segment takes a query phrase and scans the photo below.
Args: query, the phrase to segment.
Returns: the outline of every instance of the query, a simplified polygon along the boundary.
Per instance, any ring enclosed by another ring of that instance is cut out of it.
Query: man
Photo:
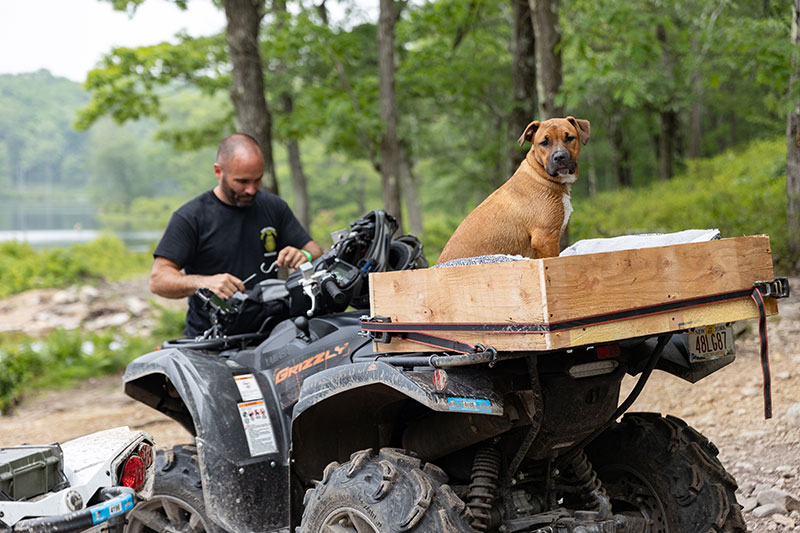
[[[235,292],[246,290],[243,280],[251,287],[263,279],[276,277],[276,267],[295,268],[322,255],[322,249],[311,238],[282,199],[260,189],[264,166],[264,159],[258,143],[246,134],[235,134],[221,140],[213,170],[218,182],[217,186],[186,203],[173,214],[163,236],[154,253],[154,260],[149,279],[150,290],[157,295],[169,298],[190,297],[184,335],[197,337],[210,327],[210,320],[195,292],[198,288],[207,287],[223,299],[230,298]]]

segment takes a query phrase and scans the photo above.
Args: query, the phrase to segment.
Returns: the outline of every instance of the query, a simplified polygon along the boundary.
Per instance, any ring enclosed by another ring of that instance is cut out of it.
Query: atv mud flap
[[[288,438],[271,383],[260,374],[223,358],[185,349],[164,349],[140,357],[128,365],[123,380],[126,394],[166,414],[180,423],[195,435],[204,497],[207,510],[227,531],[246,532],[284,531],[289,523],[288,490]],[[243,421],[243,406],[251,402],[244,401],[233,377],[253,375],[263,398],[258,410],[267,413],[255,413],[262,423],[269,423],[273,432],[274,447],[271,453],[253,453]]]

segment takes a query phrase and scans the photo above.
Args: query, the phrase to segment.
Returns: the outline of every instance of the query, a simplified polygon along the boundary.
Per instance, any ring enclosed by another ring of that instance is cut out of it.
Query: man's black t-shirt
[[[264,191],[259,191],[250,206],[238,207],[226,204],[217,198],[213,191],[207,191],[179,208],[172,216],[162,238],[154,252],[155,257],[163,257],[177,263],[187,274],[210,275],[229,273],[243,280],[255,273],[256,277],[246,285],[251,287],[263,279],[276,277],[275,270],[268,275],[262,273],[261,265],[268,269],[277,257],[278,252],[286,246],[301,248],[312,239],[282,198]],[[189,298],[185,335],[197,336],[210,327],[210,319],[202,309],[201,301],[194,295]]]

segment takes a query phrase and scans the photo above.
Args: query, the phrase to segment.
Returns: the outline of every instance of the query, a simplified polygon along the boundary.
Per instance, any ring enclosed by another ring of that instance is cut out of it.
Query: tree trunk
[[[563,116],[564,112],[562,107],[556,105],[555,99],[560,90],[562,82],[562,65],[560,49],[561,37],[558,12],[559,0],[528,0],[532,17],[533,31],[535,37],[536,81],[539,113],[538,120],[545,120],[550,118]]]
[[[678,119],[676,111],[670,110],[671,98],[667,97],[666,101],[662,102],[660,108],[660,130],[658,139],[659,175],[661,180],[670,180],[673,175],[673,160],[676,150],[676,144]],[[666,83],[670,85],[674,82],[674,75],[675,63],[669,49],[666,28],[662,25],[658,25],[656,29],[657,38],[662,46],[662,67]]]
[[[309,230],[311,221],[306,177],[304,173],[300,151],[299,143],[296,137],[290,132],[286,141],[292,186],[294,195],[294,213],[303,227]],[[286,117],[291,117],[293,110],[293,98],[289,90],[284,90],[280,96],[282,111]],[[286,13],[286,0],[274,0],[272,4],[274,11],[279,18]],[[278,70],[284,70],[285,66],[282,61]],[[279,28],[283,22],[278,22]],[[321,9],[324,9],[324,1]]]
[[[673,111],[664,111],[660,113],[660,130],[658,146],[659,160],[659,173],[660,179],[665,181],[673,178],[673,157],[676,150],[675,144],[675,140],[677,136],[677,127],[678,123],[677,114]]]
[[[562,80],[562,65],[560,48],[561,38],[559,19],[559,0],[529,0],[535,44],[537,98],[539,111],[539,120],[544,120],[565,115],[562,107],[556,105],[555,100],[561,88]],[[560,251],[569,245],[569,228],[565,227],[559,243]]]
[[[700,157],[701,153],[703,100],[703,92],[702,77],[699,71],[695,70],[692,74],[691,79],[691,87],[692,103],[690,112],[689,127],[689,136],[688,157],[694,159]],[[693,56],[698,57],[702,53],[697,39],[693,39],[691,44]]]
[[[263,187],[277,195],[278,189],[274,166],[271,136],[271,118],[266,102],[263,71],[259,49],[259,29],[263,14],[263,2],[258,0],[222,0],[227,20],[226,35],[232,67],[232,83],[230,94],[236,113],[238,129],[256,139],[261,146],[265,162]]]
[[[800,101],[796,101],[796,105],[788,115],[787,124],[787,218],[788,244],[790,268],[800,269]],[[793,1],[792,44],[796,47],[800,47],[800,32],[798,28],[800,24],[800,0]],[[795,54],[790,82],[790,92],[800,80],[800,65]]]
[[[413,173],[413,163],[407,150],[401,143],[401,149],[399,161],[399,173],[403,199],[406,207],[408,218],[410,232],[421,237],[423,233],[423,225],[422,212],[417,187],[415,175]]]
[[[631,169],[630,154],[625,143],[623,128],[617,115],[611,114],[608,127],[611,139],[612,157],[612,164],[615,171],[616,181],[619,187],[632,187],[633,183],[633,177]]]
[[[381,139],[381,172],[384,207],[386,211],[397,219],[399,228],[403,228],[400,194],[399,164],[400,150],[397,134],[397,108],[395,90],[395,72],[394,31],[397,14],[395,0],[380,0],[380,8],[377,37],[378,50],[380,114],[383,125],[383,131]]]
[[[514,23],[514,32],[512,44],[512,84],[512,107],[508,121],[508,139],[509,149],[507,155],[505,177],[511,176],[524,158],[527,150],[520,149],[517,144],[517,140],[528,124],[536,118],[537,105],[536,94],[536,72],[535,39],[530,8],[527,0],[511,0]]]

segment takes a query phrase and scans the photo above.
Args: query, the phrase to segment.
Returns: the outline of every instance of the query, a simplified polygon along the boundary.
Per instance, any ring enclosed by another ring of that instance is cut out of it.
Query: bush
[[[32,389],[65,387],[88,378],[122,371],[132,359],[155,349],[162,339],[179,337],[183,328],[183,313],[162,309],[159,326],[152,337],[138,337],[120,334],[115,330],[87,333],[77,330],[66,331],[62,329],[55,330],[42,339],[35,339],[18,334],[0,336],[0,414],[8,412]]]
[[[120,239],[106,234],[93,242],[76,244],[66,248],[57,248],[35,251],[29,244],[12,241],[0,243],[0,278],[3,282],[0,286],[0,298],[30,289],[62,287],[77,283],[83,283],[92,281],[121,279],[146,272],[152,261],[152,257],[145,253],[131,252]]]
[[[689,161],[687,171],[667,182],[657,182],[645,188],[622,190],[602,193],[590,198],[574,198],[573,203],[575,208],[570,225],[570,242],[582,239],[651,232],[671,232],[694,228],[718,228],[724,237],[736,237],[745,235],[766,234],[770,236],[773,260],[780,267],[789,267],[786,211],[785,140],[777,140],[753,142],[744,149],[732,150],[713,158]]]

